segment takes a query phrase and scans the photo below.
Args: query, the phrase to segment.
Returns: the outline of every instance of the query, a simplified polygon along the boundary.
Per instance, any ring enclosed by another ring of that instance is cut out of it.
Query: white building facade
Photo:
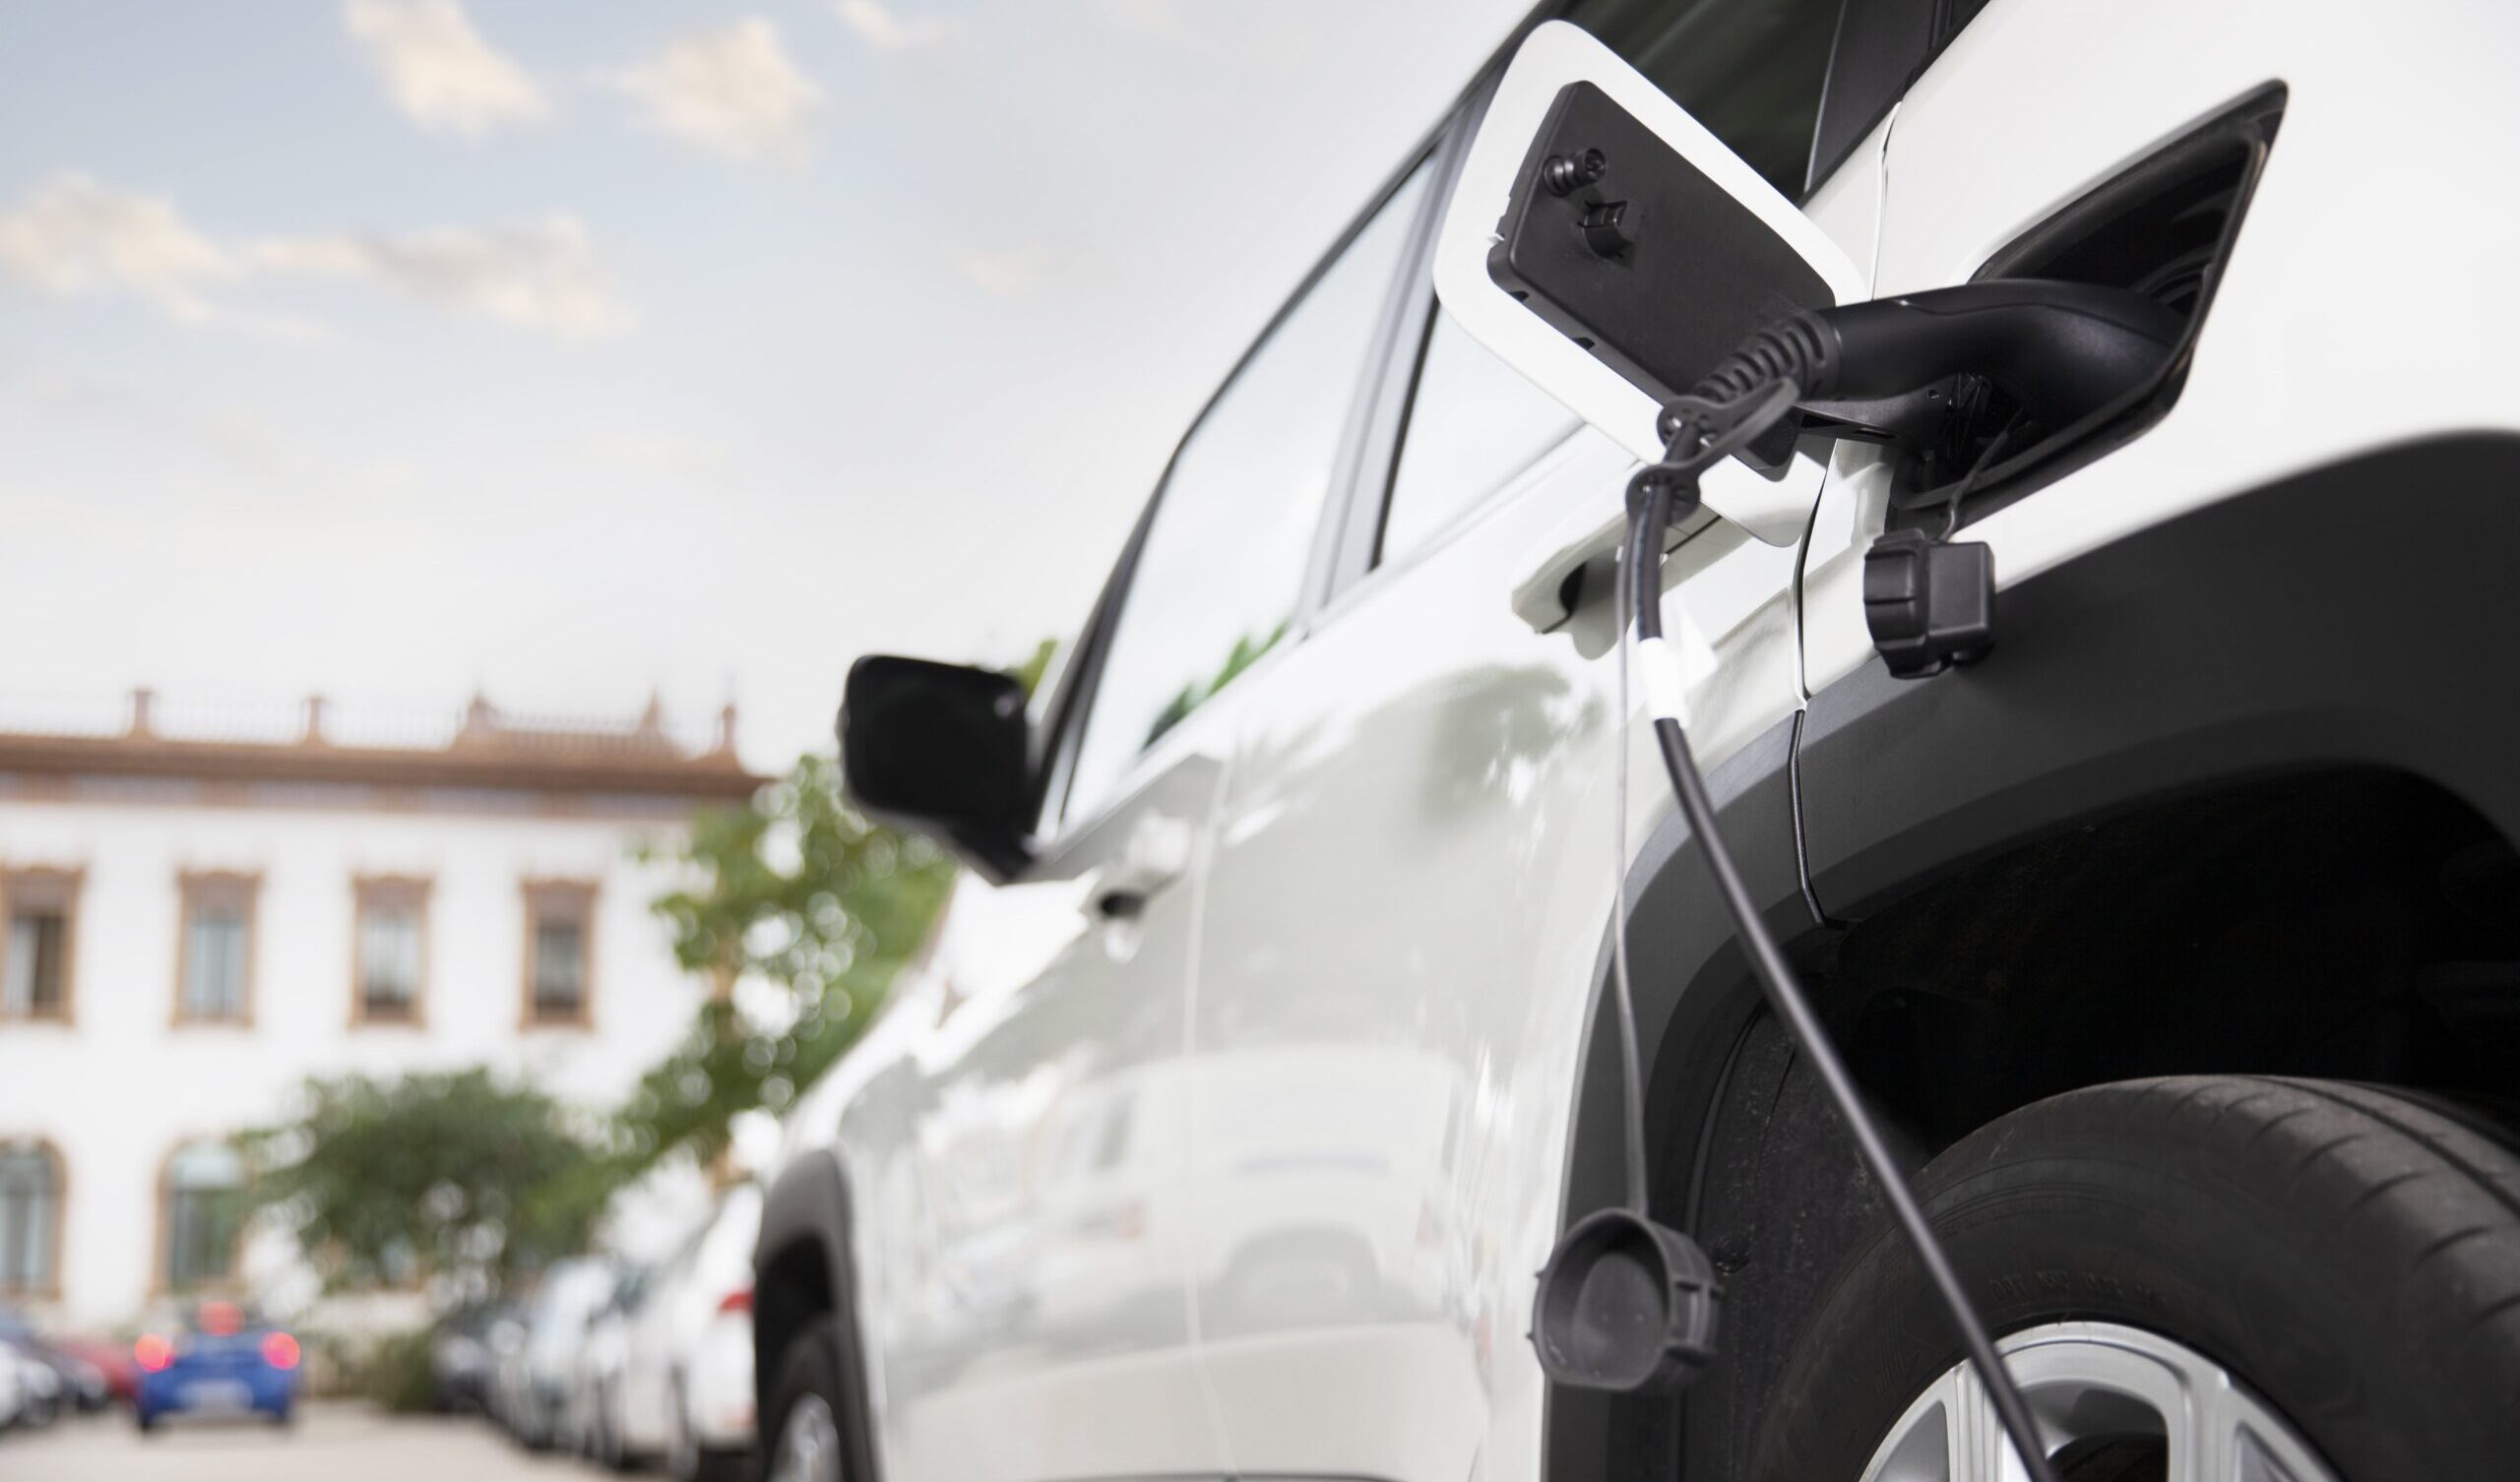
[[[731,708],[712,740],[677,745],[655,709],[628,725],[541,724],[507,718],[482,703],[433,728],[397,724],[394,745],[363,745],[316,700],[288,737],[221,738],[218,724],[192,728],[141,694],[118,728],[0,729],[0,1302],[73,1328],[115,1328],[167,1298],[242,1285],[231,1196],[242,1170],[225,1138],[284,1118],[304,1078],[488,1067],[581,1104],[607,1109],[685,1032],[709,985],[679,968],[651,902],[680,880],[673,856],[696,810],[739,803],[760,783],[734,757]]]

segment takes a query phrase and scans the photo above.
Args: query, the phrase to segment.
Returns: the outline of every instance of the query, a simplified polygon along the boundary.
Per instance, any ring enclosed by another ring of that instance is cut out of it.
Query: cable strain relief
[[[1807,311],[1774,322],[1751,335],[1692,390],[1692,395],[1714,401],[1732,401],[1783,380],[1795,381],[1806,399],[1824,398],[1833,391],[1839,375],[1839,340],[1834,330],[1821,315]]]

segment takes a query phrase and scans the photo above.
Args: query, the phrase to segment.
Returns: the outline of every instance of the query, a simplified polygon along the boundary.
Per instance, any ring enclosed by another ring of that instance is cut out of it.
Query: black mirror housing
[[[997,671],[885,654],[858,658],[848,675],[838,727],[844,785],[851,800],[871,817],[939,837],[991,879],[1006,879],[1029,862],[1034,796],[1026,691],[1017,678]]]

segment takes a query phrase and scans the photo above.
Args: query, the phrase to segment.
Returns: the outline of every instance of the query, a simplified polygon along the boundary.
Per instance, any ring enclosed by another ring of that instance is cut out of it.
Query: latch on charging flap
[[[1984,658],[1993,646],[1994,574],[1990,547],[1982,542],[1947,543],[1934,540],[1918,528],[1885,531],[1866,552],[1863,575],[1863,602],[1869,635],[1894,678],[1925,677]]]

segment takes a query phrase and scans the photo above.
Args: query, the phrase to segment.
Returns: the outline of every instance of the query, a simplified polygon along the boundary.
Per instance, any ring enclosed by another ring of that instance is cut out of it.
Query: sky
[[[846,665],[869,650],[1006,664],[1078,625],[1174,442],[1266,319],[1527,11],[1528,0],[268,0],[222,4],[18,3],[0,7],[0,703],[108,700],[144,684],[175,700],[252,706],[321,692],[346,708],[450,710],[477,691],[515,711],[631,715],[653,695],[692,718],[736,701],[745,761],[769,771],[827,741]]]

